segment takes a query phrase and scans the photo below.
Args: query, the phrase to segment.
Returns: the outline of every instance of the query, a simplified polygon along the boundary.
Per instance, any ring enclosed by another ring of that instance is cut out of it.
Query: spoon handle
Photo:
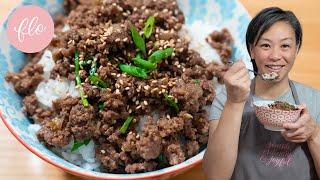
[[[257,75],[261,75],[259,73],[253,70],[249,69],[247,70]]]
[[[263,76],[259,73],[253,70],[247,68],[248,70],[249,71],[255,74],[256,75],[261,76],[261,77]],[[228,63],[230,66],[234,64],[234,61],[228,61]]]

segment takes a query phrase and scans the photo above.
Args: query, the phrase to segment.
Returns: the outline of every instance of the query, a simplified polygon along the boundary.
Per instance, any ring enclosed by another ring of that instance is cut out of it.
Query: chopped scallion
[[[148,38],[151,36],[155,23],[155,18],[152,16],[150,16],[145,23],[144,32],[145,37]]]
[[[163,50],[158,50],[151,54],[151,56],[149,56],[148,61],[150,61],[152,63],[158,63],[162,60],[172,55],[173,51],[174,51],[173,48],[167,48]]]
[[[90,141],[90,139],[86,139],[88,140],[80,141],[74,141],[73,148],[72,146],[71,152],[73,152],[79,149],[80,147],[84,145],[88,145]]]
[[[144,79],[147,78],[147,74],[145,70],[139,67],[133,66],[132,65],[120,64],[119,67],[121,71],[126,73],[132,76],[134,76],[139,77]]]
[[[102,88],[106,88],[108,87],[107,83],[104,82],[99,76],[95,75],[89,75],[89,79],[91,83],[92,84],[93,84]]]
[[[179,108],[177,103],[175,102],[174,98],[166,93],[164,93],[165,99],[171,108],[172,106],[173,110],[174,108],[176,112],[179,112]]]
[[[143,38],[139,33],[137,29],[136,29],[133,25],[130,29],[133,41],[137,48],[142,52],[145,57],[146,55],[146,49],[145,42]]]
[[[80,67],[79,60],[79,53],[76,49],[75,54],[75,71],[76,79],[76,83],[79,88],[80,97],[83,105],[86,107],[89,106],[88,99],[87,101],[86,96],[84,92],[81,84],[81,80],[79,71]]]
[[[127,118],[122,126],[119,131],[121,132],[119,133],[125,134],[127,130],[128,129],[130,124],[133,119],[133,116],[131,116],[127,117]]]

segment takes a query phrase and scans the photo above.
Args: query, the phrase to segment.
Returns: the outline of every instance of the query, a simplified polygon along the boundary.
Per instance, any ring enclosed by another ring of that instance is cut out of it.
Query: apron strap
[[[289,85],[291,89],[294,100],[296,105],[300,105],[300,100],[299,102],[298,94],[296,90],[296,88],[294,84],[290,79],[289,81]]]

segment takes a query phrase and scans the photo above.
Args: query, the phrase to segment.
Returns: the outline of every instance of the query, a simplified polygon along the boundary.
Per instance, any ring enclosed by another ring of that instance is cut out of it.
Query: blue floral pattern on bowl
[[[193,157],[178,165],[151,172],[136,174],[112,174],[89,171],[83,169],[64,160],[52,152],[32,137],[32,133],[28,132],[28,126],[32,123],[22,111],[22,99],[13,89],[12,85],[7,83],[4,78],[7,72],[17,72],[22,68],[25,63],[25,54],[19,51],[9,44],[5,31],[7,22],[6,20],[0,28],[0,74],[0,107],[2,119],[7,126],[20,142],[26,146],[30,150],[37,155],[48,162],[66,170],[71,173],[89,177],[115,179],[123,179],[140,178],[160,176],[176,173],[189,168],[201,162],[205,150]],[[189,24],[199,20],[213,23],[217,27],[224,27],[228,28],[233,36],[235,41],[233,49],[233,58],[243,59],[247,66],[251,67],[245,44],[245,34],[247,26],[251,18],[243,6],[236,0],[178,0],[178,4],[185,14],[186,23]],[[62,11],[62,0],[24,0],[21,5],[37,5],[47,10],[53,15],[57,12]]]

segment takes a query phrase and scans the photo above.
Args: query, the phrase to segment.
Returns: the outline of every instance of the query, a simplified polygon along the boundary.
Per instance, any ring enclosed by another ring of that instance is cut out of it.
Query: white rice
[[[38,100],[42,106],[47,107],[52,107],[52,101],[56,100],[56,99],[64,97],[68,95],[75,97],[79,96],[79,93],[75,86],[75,82],[74,81],[70,81],[66,79],[56,80],[50,79],[46,82],[42,82],[40,83],[35,91]]]
[[[75,82],[74,81],[70,81],[65,78],[58,80],[49,79],[51,71],[55,65],[55,63],[52,56],[52,52],[50,50],[46,49],[38,63],[39,64],[43,65],[44,75],[45,80],[40,83],[35,91],[37,98],[40,103],[40,105],[46,108],[52,107],[52,101],[65,96],[70,95],[74,97],[80,96],[79,95],[79,93],[75,86]]]
[[[40,83],[37,88],[35,92],[39,102],[42,106],[47,108],[52,107],[52,101],[65,96],[70,95],[74,97],[79,96],[79,92],[75,87],[75,82],[64,79],[57,80],[49,79],[50,73],[55,64],[52,58],[52,53],[48,50],[46,50],[38,63],[44,65],[44,75],[47,81]],[[190,25],[184,25],[180,33],[181,38],[189,38],[190,42],[190,48],[195,50],[200,53],[200,55],[207,63],[213,61],[218,61],[220,60],[219,56],[215,50],[207,43],[205,39],[212,31],[217,28],[212,25],[199,21],[197,21]],[[88,145],[81,146],[77,151],[71,152],[74,141],[72,139],[69,144],[62,148],[53,148],[52,150],[66,160],[76,165],[88,170],[100,171],[101,166],[100,162],[95,159],[95,143],[91,140]],[[40,125],[34,124],[30,124],[28,129],[32,137],[37,141],[38,141],[35,134],[40,129]],[[139,124],[137,128],[138,132],[143,125],[146,120],[146,117],[143,117]],[[156,119],[159,119],[159,114],[155,111],[152,116]],[[64,32],[69,30],[71,28],[67,25],[65,25],[62,31]],[[208,106],[204,108],[209,111],[210,107]]]
[[[204,59],[206,63],[209,63],[213,61],[220,61],[220,57],[219,56],[215,49],[212,48],[205,40],[208,35],[214,30],[218,30],[218,28],[213,25],[206,22],[200,21],[198,20],[191,24],[184,24],[179,34],[181,38],[185,38],[188,41],[190,41],[189,48],[194,50],[198,52],[203,59]]]
[[[69,144],[66,146],[60,149],[56,148],[53,149],[57,154],[61,156],[66,160],[70,162],[87,170],[101,171],[100,170],[100,163],[95,158],[95,145],[93,141],[91,140],[88,145],[83,145],[73,152],[71,152],[72,147],[74,143],[74,142],[72,139]]]
[[[41,58],[38,63],[39,64],[41,64],[43,66],[44,74],[45,79],[49,79],[50,75],[50,73],[55,65],[55,63],[53,59],[51,51],[46,49],[43,54]]]

